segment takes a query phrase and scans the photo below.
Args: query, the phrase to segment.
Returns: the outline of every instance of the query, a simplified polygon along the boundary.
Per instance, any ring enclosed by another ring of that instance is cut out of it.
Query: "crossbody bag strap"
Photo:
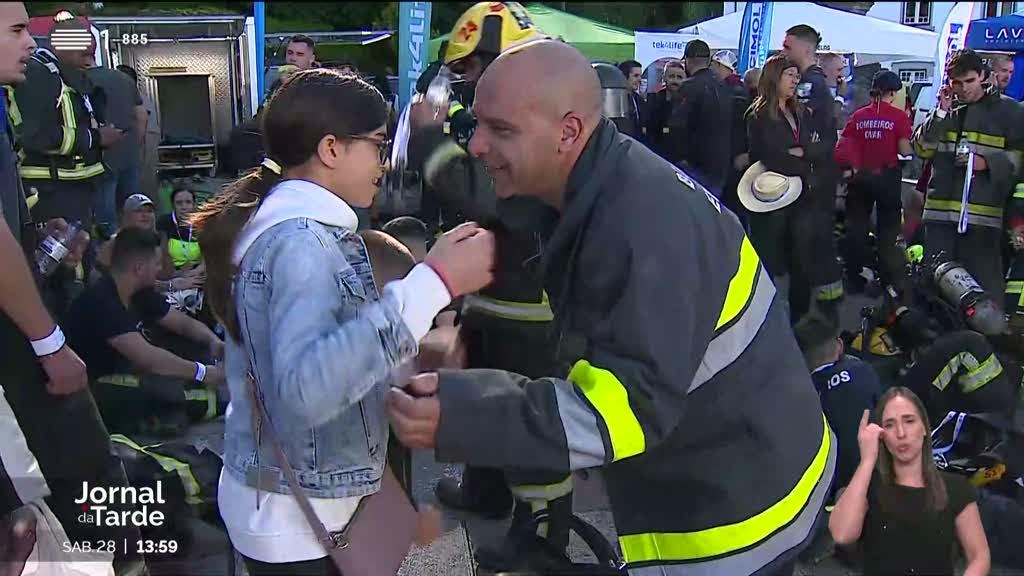
[[[267,435],[279,466],[284,474],[290,489],[299,507],[318,540],[327,551],[336,548],[344,548],[347,544],[344,539],[342,532],[334,536],[328,531],[313,509],[309,500],[299,483],[294,470],[289,462],[265,408],[254,371],[250,370],[247,375],[247,379],[255,415],[260,424],[266,423]]]

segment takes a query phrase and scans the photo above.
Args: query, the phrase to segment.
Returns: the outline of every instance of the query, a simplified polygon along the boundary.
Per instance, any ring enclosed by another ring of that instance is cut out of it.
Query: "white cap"
[[[738,59],[734,52],[727,50],[721,50],[714,53],[711,60],[720,64],[735,72],[736,72],[736,66]]]

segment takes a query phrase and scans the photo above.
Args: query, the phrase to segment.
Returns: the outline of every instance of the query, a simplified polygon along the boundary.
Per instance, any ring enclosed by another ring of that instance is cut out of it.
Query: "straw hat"
[[[802,182],[800,178],[795,176],[787,176],[767,170],[762,162],[757,162],[748,168],[741,178],[737,188],[737,192],[742,205],[748,210],[755,213],[765,213],[781,209],[791,204],[798,199],[802,191]]]

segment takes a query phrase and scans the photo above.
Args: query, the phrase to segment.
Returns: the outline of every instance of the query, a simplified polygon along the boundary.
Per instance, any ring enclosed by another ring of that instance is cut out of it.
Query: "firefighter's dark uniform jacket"
[[[716,194],[720,194],[732,162],[732,147],[731,143],[733,106],[731,90],[722,83],[710,68],[704,68],[685,81],[680,88],[681,104],[674,109],[669,124],[674,149],[680,153],[682,165],[706,185],[713,187]]]
[[[1002,229],[1004,209],[1014,190],[1021,159],[1019,130],[1023,119],[1018,102],[989,88],[977,103],[957,106],[944,115],[938,107],[916,131],[913,141],[917,153],[923,158],[932,160],[933,172],[932,182],[933,190],[929,191],[922,220],[926,223],[943,223],[956,226],[960,217],[963,190],[966,173],[965,166],[956,164],[956,151],[958,140],[966,138],[976,153],[985,157],[988,169],[974,173],[968,204],[968,227],[976,226]]]
[[[409,144],[409,161],[412,168],[420,171],[425,181],[439,196],[443,207],[485,225],[496,233],[498,255],[494,284],[477,294],[464,297],[462,323],[466,330],[482,332],[484,342],[474,337],[467,343],[469,360],[472,366],[496,367],[542,375],[554,368],[551,361],[554,355],[548,341],[552,313],[542,286],[541,271],[541,244],[539,232],[513,222],[511,226],[501,222],[522,202],[499,202],[494,194],[492,182],[480,161],[470,156],[454,137],[438,127],[414,131]],[[546,217],[553,221],[554,215],[542,208],[537,211],[538,220]],[[520,220],[535,219],[531,211]]]
[[[1014,191],[1021,160],[1021,139],[1019,128],[1024,120],[1018,103],[987,86],[984,96],[975,103],[956,106],[945,115],[937,108],[915,132],[914,144],[920,157],[932,160],[932,188],[927,195],[923,213],[925,258],[929,259],[940,251],[962,263],[986,291],[995,296],[1003,292],[1005,272],[1002,257],[1004,211]],[[956,164],[958,141],[966,139],[975,153],[984,156],[988,169],[974,172],[966,209],[967,230],[962,234],[958,231],[966,166]]]
[[[927,348],[916,353],[914,362],[908,368],[904,377],[905,386],[911,389],[924,401],[931,421],[937,423],[950,411],[965,412],[994,412],[1012,415],[1017,403],[1020,382],[1010,380],[1005,373],[1001,363],[987,339],[979,333],[965,330],[942,335]]]
[[[751,574],[807,539],[823,505],[835,465],[835,445],[775,288],[734,216],[689,178],[602,120],[570,175],[560,219],[545,249],[545,284],[555,312],[561,355],[575,362],[569,373],[536,380],[497,370],[441,371],[439,393],[441,412],[436,451],[439,459],[509,469],[547,469],[563,472],[602,466],[621,547],[631,575]]]
[[[24,180],[78,181],[91,180],[103,174],[101,142],[85,87],[85,74],[63,71],[55,56],[46,49],[39,49],[30,60],[26,72],[26,81],[18,85],[14,91],[17,118],[15,124],[16,137],[21,150],[20,174]]]

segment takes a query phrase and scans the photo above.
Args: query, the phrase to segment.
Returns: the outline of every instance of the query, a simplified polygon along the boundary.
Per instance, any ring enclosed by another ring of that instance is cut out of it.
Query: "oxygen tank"
[[[970,328],[988,336],[1000,335],[1007,331],[1006,319],[1001,311],[973,277],[960,263],[950,260],[942,262],[935,266],[932,278],[944,300],[959,309]]]

